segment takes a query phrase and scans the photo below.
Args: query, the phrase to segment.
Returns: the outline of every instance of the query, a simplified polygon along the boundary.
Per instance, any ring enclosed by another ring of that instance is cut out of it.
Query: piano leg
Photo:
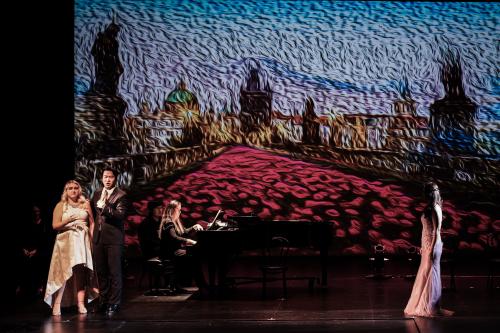
[[[323,288],[327,288],[327,275],[328,255],[328,246],[327,242],[323,241],[322,243],[321,241],[320,251],[320,255],[321,275],[321,287]]]
[[[210,294],[213,294],[214,293],[216,288],[216,284],[215,280],[216,274],[217,269],[216,268],[217,265],[215,260],[213,259],[209,259],[207,264],[208,264],[209,285],[209,290]]]
[[[223,292],[227,286],[226,282],[226,278],[228,270],[229,262],[229,258],[222,256],[215,259],[209,259],[207,263],[208,267],[209,281],[209,288],[212,295],[218,294]]]

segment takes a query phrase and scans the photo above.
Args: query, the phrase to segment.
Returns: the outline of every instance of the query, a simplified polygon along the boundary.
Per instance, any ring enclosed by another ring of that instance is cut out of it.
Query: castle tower
[[[123,72],[123,67],[119,59],[117,34],[120,28],[116,23],[112,21],[103,32],[99,32],[93,45],[91,53],[94,58],[95,70],[95,77],[88,92],[83,96],[78,96],[75,100],[75,127],[76,159],[95,159],[116,156],[126,153],[127,147],[123,129],[124,123],[123,118],[128,104],[118,95],[118,88],[119,78]]]
[[[445,56],[441,69],[441,79],[444,86],[445,93],[445,97],[434,102],[430,107],[430,123],[431,139],[435,149],[438,151],[445,151],[454,154],[471,154],[475,153],[474,144],[474,137],[475,123],[477,116],[477,106],[470,98],[466,96],[463,88],[461,63],[459,56],[449,52]]]
[[[305,104],[305,108],[303,116],[302,127],[303,134],[302,139],[302,143],[307,144],[320,144],[321,140],[319,132],[319,127],[318,118],[314,111],[314,103],[312,98],[308,97]]]
[[[241,87],[240,92],[240,103],[241,107],[240,118],[243,132],[247,133],[257,129],[263,125],[269,126],[271,124],[272,114],[272,92],[267,83],[262,90],[260,86],[259,73],[257,69],[252,69],[245,88]]]

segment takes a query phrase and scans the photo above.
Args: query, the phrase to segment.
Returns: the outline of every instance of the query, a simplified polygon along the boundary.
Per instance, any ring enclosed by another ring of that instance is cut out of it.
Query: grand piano
[[[331,222],[314,222],[299,220],[262,220],[255,216],[234,216],[217,228],[197,232],[197,252],[208,265],[209,285],[212,289],[216,287],[216,274],[218,279],[218,286],[224,284],[230,263],[238,257],[244,250],[261,250],[267,246],[273,237],[280,236],[288,239],[291,248],[311,248],[320,251],[320,281],[321,287],[326,288],[327,284],[327,271],[328,249],[332,239]]]

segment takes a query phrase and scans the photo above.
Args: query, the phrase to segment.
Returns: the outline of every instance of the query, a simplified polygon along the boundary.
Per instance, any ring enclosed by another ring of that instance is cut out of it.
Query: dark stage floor
[[[259,284],[240,285],[229,290],[224,298],[214,299],[195,295],[154,297],[143,295],[147,288],[147,280],[143,280],[143,286],[137,286],[140,272],[131,264],[127,274],[125,295],[122,310],[110,318],[94,314],[78,315],[75,309],[64,309],[61,318],[51,317],[49,308],[40,300],[29,302],[18,301],[15,313],[4,312],[0,322],[1,332],[8,332],[147,332],[254,332],[413,332],[497,332],[500,325],[500,278],[496,279],[492,290],[486,289],[486,268],[479,260],[457,265],[456,291],[443,290],[442,307],[456,311],[453,317],[427,319],[404,317],[402,310],[410,294],[412,282],[403,277],[413,270],[403,261],[388,261],[384,271],[394,277],[384,280],[375,280],[364,278],[371,271],[367,260],[331,258],[327,290],[316,286],[312,292],[308,292],[307,281],[289,281],[288,300],[281,299],[280,282],[271,283],[266,301],[261,299],[261,289]],[[303,258],[291,258],[289,276],[310,274],[317,275],[317,258]],[[233,268],[231,275],[258,275],[256,259],[245,258]],[[443,286],[448,286],[447,268],[443,264]]]

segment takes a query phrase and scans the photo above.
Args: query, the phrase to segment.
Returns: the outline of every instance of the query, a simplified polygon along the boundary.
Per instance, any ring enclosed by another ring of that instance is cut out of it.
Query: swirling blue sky
[[[481,119],[500,119],[499,82],[499,3],[401,2],[260,1],[232,0],[210,1],[178,1],[75,0],[75,95],[88,91],[93,74],[93,61],[90,52],[95,37],[114,17],[119,25],[120,57],[125,69],[118,91],[128,104],[127,114],[137,114],[140,101],[147,101],[153,107],[159,106],[182,77],[198,98],[203,111],[211,104],[217,112],[226,104],[239,111],[239,91],[251,66],[260,66],[263,82],[268,81],[274,93],[273,108],[284,113],[302,112],[306,96],[314,98],[318,115],[330,112],[392,114],[392,102],[398,98],[397,83],[407,77],[412,97],[418,102],[418,114],[428,115],[429,104],[445,95],[439,79],[439,61],[448,46],[460,53],[464,72],[464,88],[469,97],[480,106]]]

